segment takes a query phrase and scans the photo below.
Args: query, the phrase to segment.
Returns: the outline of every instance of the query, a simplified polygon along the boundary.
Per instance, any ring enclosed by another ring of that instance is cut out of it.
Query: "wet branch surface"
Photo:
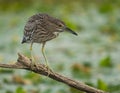
[[[18,58],[16,63],[12,64],[0,64],[0,67],[4,68],[19,69],[25,69],[36,73],[39,74],[46,76],[50,78],[59,82],[61,82],[65,84],[78,90],[83,91],[87,93],[107,93],[109,92],[105,92],[101,90],[95,88],[87,85],[83,83],[69,78],[59,74],[55,72],[50,69],[47,68],[44,64],[40,64],[34,65],[31,66],[31,60],[27,57],[23,55],[18,53]]]

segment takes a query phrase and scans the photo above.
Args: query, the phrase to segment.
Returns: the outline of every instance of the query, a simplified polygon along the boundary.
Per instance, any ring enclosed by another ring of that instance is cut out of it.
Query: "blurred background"
[[[31,16],[37,13],[46,13],[62,20],[73,30],[78,33],[78,36],[75,36],[69,33],[65,32],[61,33],[59,37],[46,43],[46,54],[49,61],[49,65],[53,70],[70,78],[80,81],[82,81],[91,86],[113,93],[120,93],[120,0],[0,0],[0,63],[14,63],[17,59],[17,53],[19,52],[24,54],[30,56],[29,44],[20,44],[23,36],[23,30],[27,20]],[[0,93],[83,93],[76,90],[64,84],[55,81],[43,76],[41,76],[32,72],[27,71],[23,70],[13,70],[0,68]],[[33,49],[33,54],[37,62],[45,63],[40,49],[41,45],[40,44],[34,44]]]

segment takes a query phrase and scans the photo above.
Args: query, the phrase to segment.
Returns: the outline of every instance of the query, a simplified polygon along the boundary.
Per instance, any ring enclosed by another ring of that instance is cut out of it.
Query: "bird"
[[[46,44],[46,42],[51,40],[57,37],[58,37],[61,32],[65,32],[66,31],[72,33],[72,34],[77,36],[78,34],[72,30],[68,27],[67,27],[65,23],[59,19],[56,18],[49,15],[45,13],[40,13],[36,14],[30,17],[26,23],[26,24],[24,28],[24,33],[23,38],[21,43],[23,44],[24,43],[30,43],[30,51],[32,51],[32,47],[33,43],[37,43],[42,44],[42,49],[41,47],[42,54],[46,63],[46,66],[49,67],[48,65],[48,61],[44,51],[44,48]]]

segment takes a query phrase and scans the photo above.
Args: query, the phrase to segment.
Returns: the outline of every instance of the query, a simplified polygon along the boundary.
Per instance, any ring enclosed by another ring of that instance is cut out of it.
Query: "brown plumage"
[[[65,23],[58,19],[52,17],[46,14],[35,14],[37,15],[32,15],[34,16],[30,17],[24,28],[24,36],[22,42],[23,43],[43,43],[57,37],[61,31],[62,32],[65,31],[65,30],[70,32],[74,34],[74,35],[78,35],[77,34],[67,27],[66,27]]]
[[[43,44],[42,49],[42,53],[45,59],[46,63],[46,64],[48,67],[47,62],[47,58],[45,57],[44,50],[44,46],[46,42],[57,37],[58,36],[60,32],[67,31],[75,35],[77,35],[77,33],[76,33],[66,26],[64,22],[58,19],[52,17],[46,14],[39,14],[41,13],[34,15],[30,17],[26,24],[24,28],[24,34],[23,38],[22,43],[31,43],[30,51],[31,49],[32,51],[32,44],[35,43],[41,43]]]

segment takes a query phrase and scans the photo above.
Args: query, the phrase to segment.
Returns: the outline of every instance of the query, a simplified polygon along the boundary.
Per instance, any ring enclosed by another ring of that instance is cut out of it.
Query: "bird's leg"
[[[33,60],[32,57],[33,59],[32,54],[32,49],[33,43],[31,43],[30,46],[30,58],[32,62]]]
[[[35,64],[36,67],[37,67],[37,64],[36,66],[35,61],[33,54],[32,56],[32,49],[33,43],[31,43],[30,48],[30,56],[31,64],[31,68],[33,68]]]
[[[46,65],[44,66],[49,67],[47,58],[44,51],[45,43],[43,43],[42,46],[42,53],[46,63]]]
[[[50,74],[50,70],[52,73],[52,71],[49,66],[47,58],[44,51],[45,43],[45,41],[42,45],[42,53],[46,63],[45,67],[46,67],[48,71],[47,70],[48,75],[47,76],[51,75]]]
[[[31,67],[32,69],[34,65],[33,61],[34,63],[34,59],[32,55],[32,49],[33,43],[31,43],[30,46],[30,57],[31,63]]]

